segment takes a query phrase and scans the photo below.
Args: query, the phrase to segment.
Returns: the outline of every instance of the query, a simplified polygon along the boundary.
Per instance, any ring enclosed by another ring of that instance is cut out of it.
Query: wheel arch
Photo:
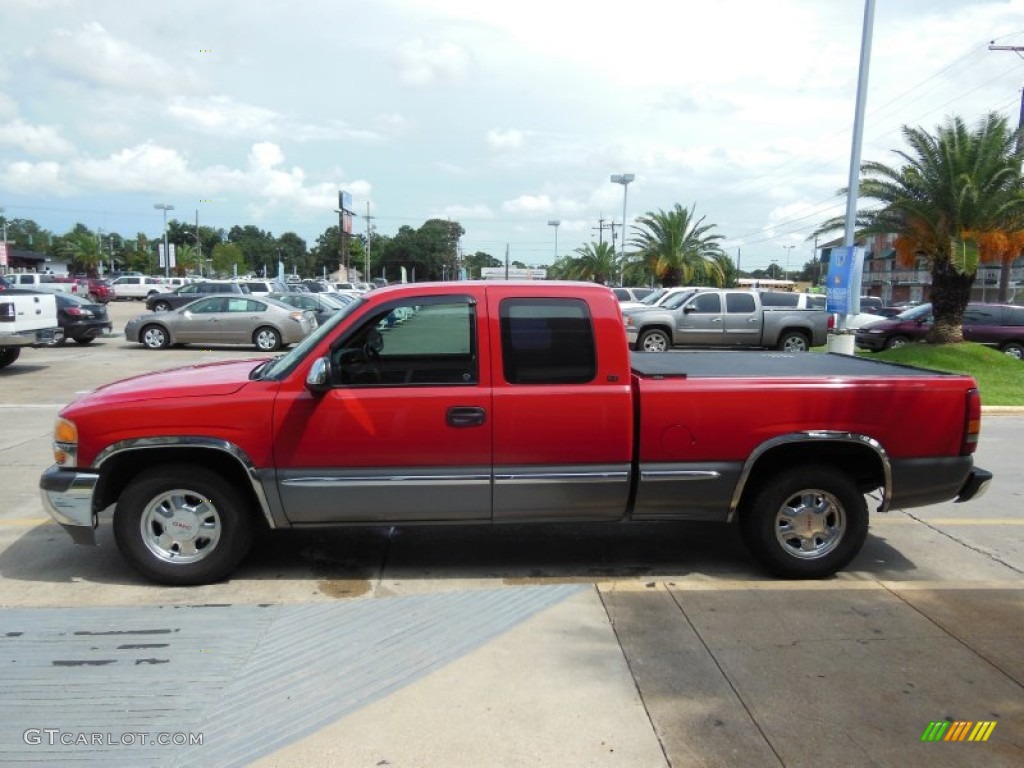
[[[780,436],[767,441],[756,448],[745,462],[731,500],[727,521],[733,521],[745,502],[756,495],[761,486],[781,469],[800,464],[823,464],[838,467],[849,473],[862,491],[866,493],[876,488],[882,488],[882,499],[876,512],[888,512],[892,488],[892,467],[887,453],[879,442],[868,436],[851,432],[823,431],[801,432]]]
[[[127,440],[116,443],[103,450],[92,464],[101,475],[94,491],[94,510],[100,511],[117,502],[126,487],[138,473],[160,464],[187,463],[196,464],[213,470],[237,488],[261,515],[269,528],[279,527],[257,469],[246,453],[232,443],[220,439],[198,436],[180,436],[174,437],[146,438]]]
[[[661,331],[667,336],[669,348],[675,346],[673,333],[670,326],[660,321],[643,327],[638,330],[636,343],[637,349],[641,349],[641,343],[644,335],[652,331]]]

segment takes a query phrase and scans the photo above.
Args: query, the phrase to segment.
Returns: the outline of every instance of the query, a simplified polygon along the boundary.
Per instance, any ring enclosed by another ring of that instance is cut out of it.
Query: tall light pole
[[[163,211],[164,228],[163,233],[164,258],[165,262],[165,277],[169,277],[169,273],[170,255],[168,247],[167,222],[167,210],[174,210],[174,205],[160,203],[154,204],[154,208]]]
[[[557,262],[558,256],[558,228],[561,222],[556,219],[554,219],[547,222],[549,226],[553,226],[555,235],[554,240],[554,258]]]
[[[623,207],[621,237],[620,252],[620,264],[624,263],[626,235],[626,212],[627,206],[628,184],[635,180],[635,174],[615,174],[610,177],[611,182],[623,185]]]
[[[784,245],[781,247],[787,251],[786,262],[786,271],[784,275],[784,279],[789,280],[790,262],[790,255],[795,245],[791,244],[789,245]]]

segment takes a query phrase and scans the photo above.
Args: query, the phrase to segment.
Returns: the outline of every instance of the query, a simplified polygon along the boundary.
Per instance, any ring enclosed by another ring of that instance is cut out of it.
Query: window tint
[[[717,313],[721,312],[721,302],[719,294],[715,293],[703,293],[697,295],[690,304],[689,306],[693,307],[695,312],[700,313]]]
[[[667,297],[660,306],[665,309],[676,309],[683,305],[694,293],[691,291],[681,291]]]
[[[970,306],[965,311],[963,317],[963,323],[967,325],[983,326],[999,325],[1001,312],[999,307]]]
[[[476,318],[474,306],[462,297],[444,297],[427,300],[419,299],[417,304],[392,305],[371,317],[332,352],[332,366],[338,384],[351,386],[378,386],[475,384],[478,380],[475,328]]]
[[[202,314],[209,313],[213,313],[225,311],[224,306],[225,299],[219,298],[210,298],[212,299],[199,300],[189,305],[189,311],[193,313],[198,313]]]
[[[1003,324],[1009,326],[1024,326],[1024,307],[1004,307],[1004,317]]]
[[[588,306],[584,301],[573,299],[506,299],[500,306],[500,321],[504,378],[511,384],[586,383],[596,377],[596,351],[594,334]]]
[[[779,307],[794,308],[798,307],[799,299],[799,295],[795,293],[781,292],[764,292],[760,294],[762,306],[769,307]]]
[[[748,293],[730,293],[726,295],[726,311],[729,313],[739,313],[748,314],[754,312],[756,307],[754,299],[752,295]]]
[[[826,309],[826,297],[823,295],[808,295],[806,300],[808,308],[815,309]]]
[[[628,301],[632,299],[631,295],[626,289],[622,288],[614,288],[613,292],[616,298],[621,301]]]

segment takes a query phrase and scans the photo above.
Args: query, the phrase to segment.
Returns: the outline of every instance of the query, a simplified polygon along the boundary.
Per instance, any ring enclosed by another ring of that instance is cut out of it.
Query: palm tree
[[[967,304],[979,261],[1003,261],[1004,275],[1009,276],[1009,262],[1019,254],[1024,238],[1024,190],[1020,167],[1024,155],[1015,132],[1005,118],[990,112],[971,131],[959,117],[952,118],[932,135],[919,128],[904,127],[902,132],[910,150],[895,152],[905,163],[898,168],[874,161],[862,164],[859,196],[881,203],[880,207],[857,212],[858,234],[897,234],[894,245],[900,265],[911,267],[920,259],[929,266],[932,278],[931,299],[935,320],[927,341],[934,343],[962,342],[962,316]],[[838,229],[843,223],[837,218],[826,223],[819,232]]]
[[[77,271],[81,271],[94,278],[97,274],[97,268],[102,260],[102,251],[97,237],[90,233],[76,231],[65,236],[62,250],[64,255],[70,258]]]
[[[666,288],[683,284],[700,284],[725,286],[726,278],[719,260],[724,254],[719,243],[725,236],[711,233],[716,225],[703,223],[706,217],[694,218],[695,205],[688,210],[683,208],[677,203],[671,211],[649,212],[637,219],[639,226],[634,227],[635,236],[632,240],[642,258],[650,263],[656,275]]]
[[[603,242],[596,244],[592,243],[579,247],[574,252],[579,256],[571,261],[570,273],[573,278],[607,284],[618,272],[618,260],[613,244]]]

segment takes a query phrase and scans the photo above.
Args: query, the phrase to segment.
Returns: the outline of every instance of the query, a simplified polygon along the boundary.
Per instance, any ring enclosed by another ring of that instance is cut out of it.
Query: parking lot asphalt
[[[231,582],[194,588],[166,588],[145,583],[119,559],[106,521],[96,549],[78,547],[45,517],[35,484],[49,462],[53,416],[75,393],[127,375],[206,360],[255,356],[253,349],[230,348],[148,351],[115,336],[88,346],[29,350],[0,376],[0,750],[0,764],[363,766],[953,766],[1024,765],[1024,484],[1014,450],[1024,432],[1022,415],[986,411],[977,461],[997,476],[989,493],[977,501],[875,515],[863,553],[838,577],[816,582],[779,582],[760,574],[729,527],[696,524],[384,528],[284,533],[261,540]],[[142,305],[113,304],[116,331]],[[948,720],[942,741],[922,740]]]

